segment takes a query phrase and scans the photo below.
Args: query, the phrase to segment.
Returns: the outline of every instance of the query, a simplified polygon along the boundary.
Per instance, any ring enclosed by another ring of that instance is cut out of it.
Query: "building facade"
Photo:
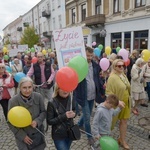
[[[52,34],[53,30],[68,27],[81,26],[83,31],[84,40],[87,45],[92,46],[92,42],[96,41],[97,45],[101,44],[105,46],[109,46],[113,49],[119,46],[122,48],[127,48],[131,50],[136,49],[140,50],[145,49],[150,49],[150,25],[149,27],[150,19],[150,0],[41,0],[39,3],[25,14],[21,16],[11,23],[4,28],[4,38],[7,39],[8,37],[11,42],[18,42],[24,29],[28,26],[34,26],[36,32],[40,37],[41,42],[48,48],[51,47],[53,50],[55,47]]]
[[[41,0],[40,2],[27,12],[23,15],[18,18],[14,21],[9,24],[3,29],[4,37],[4,44],[8,39],[11,44],[19,44],[19,42],[23,33],[24,29],[30,26],[35,28],[35,32],[39,35],[40,39],[39,43],[41,43],[46,49],[50,48],[54,49],[55,46],[54,45],[52,33],[53,30],[66,27],[65,10],[65,0]]]
[[[145,49],[150,49],[150,40],[149,33],[150,29],[149,25],[150,19],[150,0],[66,0],[66,26],[74,26],[81,25],[83,29],[83,33],[86,44],[91,46],[94,40],[97,44],[102,44],[105,46],[109,46],[114,49],[119,46],[122,48],[127,48],[131,50],[136,49],[140,50]]]
[[[150,22],[150,0],[109,0],[109,13],[110,14],[106,15],[105,28],[107,32],[105,40],[106,45],[110,45],[114,50],[117,46],[119,46],[123,48],[128,48],[132,51],[134,49],[141,50],[146,49],[150,49],[150,34],[149,36],[150,28],[149,24]]]

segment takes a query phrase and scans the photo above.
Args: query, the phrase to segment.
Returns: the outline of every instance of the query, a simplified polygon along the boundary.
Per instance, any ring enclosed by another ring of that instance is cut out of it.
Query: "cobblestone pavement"
[[[149,105],[149,107],[147,108],[139,106],[140,115],[139,116],[135,116],[132,114],[130,119],[128,123],[127,136],[127,141],[131,148],[131,150],[149,150],[150,148],[150,139],[148,139],[148,135],[150,134],[150,103],[148,103]],[[1,105],[0,108],[0,150],[17,150],[14,137],[12,133],[9,129],[6,123],[3,115]],[[73,142],[72,145],[71,150],[88,150],[92,149],[88,146],[86,137],[83,133],[82,136],[80,140],[78,141]],[[50,126],[49,129],[47,133],[46,132],[46,136],[47,148],[46,146],[45,150],[55,150],[55,148],[53,142],[51,138],[50,130]],[[115,128],[112,132],[112,134],[113,138],[117,140],[119,134],[118,127],[118,123]],[[123,150],[122,146],[121,148],[120,146],[120,150]],[[79,118],[76,118],[76,122],[78,119]]]

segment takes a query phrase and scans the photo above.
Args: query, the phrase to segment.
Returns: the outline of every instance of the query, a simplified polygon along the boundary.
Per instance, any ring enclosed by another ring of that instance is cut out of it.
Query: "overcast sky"
[[[27,12],[34,6],[39,2],[42,0],[0,0],[0,35],[3,35],[3,31],[2,30],[10,23],[16,19],[21,15],[25,14]]]

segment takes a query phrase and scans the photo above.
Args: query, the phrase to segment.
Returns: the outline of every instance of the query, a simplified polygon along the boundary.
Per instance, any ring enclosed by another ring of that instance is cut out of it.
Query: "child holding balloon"
[[[125,106],[124,102],[120,101],[119,100],[117,96],[113,94],[109,94],[111,95],[108,95],[105,101],[99,105],[98,104],[97,110],[94,116],[93,121],[93,130],[92,128],[93,135],[97,141],[102,136],[109,136],[111,135],[111,131],[112,117],[118,114],[121,110],[121,109],[125,107]],[[113,108],[118,107],[115,109]]]

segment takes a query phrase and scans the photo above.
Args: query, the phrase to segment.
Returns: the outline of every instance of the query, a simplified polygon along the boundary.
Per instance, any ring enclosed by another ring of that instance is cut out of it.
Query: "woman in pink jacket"
[[[14,88],[14,82],[12,76],[12,75],[7,72],[6,73],[5,64],[1,63],[0,64],[0,103],[3,109],[4,115],[7,121],[8,104],[9,99],[14,96],[14,91],[13,86]]]

